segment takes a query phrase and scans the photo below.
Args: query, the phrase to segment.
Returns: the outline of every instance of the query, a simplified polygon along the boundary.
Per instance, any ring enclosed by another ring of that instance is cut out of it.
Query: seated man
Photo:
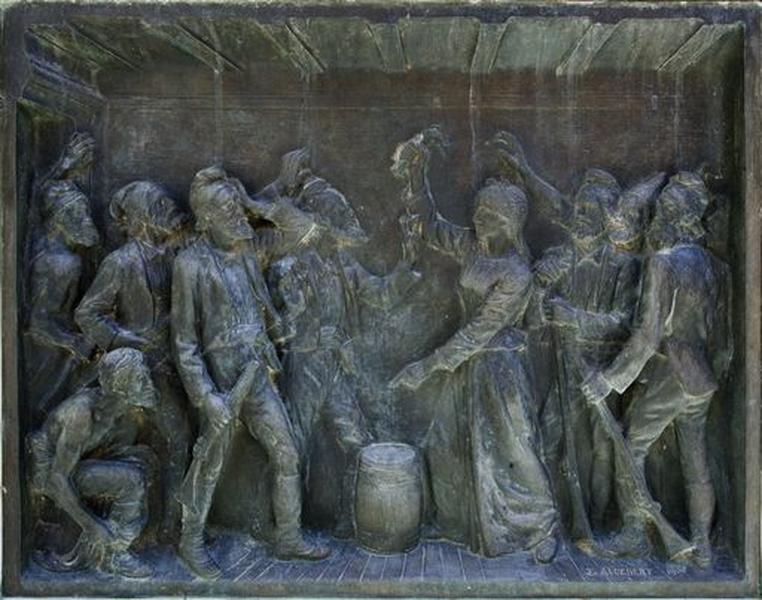
[[[143,354],[136,349],[122,348],[106,354],[99,365],[100,388],[86,388],[65,400],[48,417],[40,429],[27,438],[31,464],[31,495],[36,500],[43,496],[51,500],[78,524],[82,531],[68,562],[73,566],[87,566],[129,578],[147,578],[153,571],[128,550],[143,531],[147,520],[145,464],[130,455],[131,446],[124,448],[121,424],[132,409],[152,409],[156,402],[156,393]],[[105,519],[96,514],[89,502],[107,506]]]

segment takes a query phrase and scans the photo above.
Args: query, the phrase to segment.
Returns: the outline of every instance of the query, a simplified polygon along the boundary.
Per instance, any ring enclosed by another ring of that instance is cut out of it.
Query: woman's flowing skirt
[[[426,457],[430,476],[435,523],[443,537],[467,544],[472,551],[489,556],[530,549],[555,532],[557,514],[546,469],[540,458],[540,443],[536,421],[536,408],[534,390],[523,350],[501,348],[497,339],[491,346],[472,358],[443,380],[438,416],[426,439]]]

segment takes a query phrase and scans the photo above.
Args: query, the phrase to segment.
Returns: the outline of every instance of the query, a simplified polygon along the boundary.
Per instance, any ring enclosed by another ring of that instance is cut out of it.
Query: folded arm
[[[100,266],[93,282],[81,301],[75,312],[75,321],[89,339],[93,340],[97,346],[105,350],[131,345],[139,338],[136,334],[121,326],[115,319],[115,313],[118,295],[125,275],[118,258],[115,254],[110,254]]]

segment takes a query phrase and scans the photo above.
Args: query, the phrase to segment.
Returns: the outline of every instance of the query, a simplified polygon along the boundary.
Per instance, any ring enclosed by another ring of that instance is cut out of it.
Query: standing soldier
[[[239,182],[227,176],[221,168],[211,167],[198,172],[191,185],[190,202],[200,237],[175,259],[172,296],[173,339],[178,369],[190,401],[199,411],[202,420],[200,433],[180,498],[183,508],[180,554],[193,571],[204,578],[217,578],[220,572],[205,548],[203,533],[214,492],[229,449],[235,420],[240,417],[250,433],[264,448],[273,467],[272,503],[276,528],[275,554],[282,559],[322,559],[328,555],[328,549],[307,542],[301,534],[301,487],[299,457],[292,427],[274,380],[281,367],[271,338],[280,338],[280,320],[274,308],[262,274],[262,263],[271,260],[273,243],[281,237],[277,231],[266,239],[260,238],[248,223],[244,208],[279,225],[283,217],[284,238],[293,237],[295,244],[303,243],[318,226],[297,210],[279,203],[262,204],[248,198]],[[236,384],[251,367],[255,367],[256,376],[241,402],[239,414],[234,414],[233,392],[240,393]]]
[[[308,151],[300,149],[283,156],[283,170],[280,179],[264,190],[263,195],[286,196],[292,199],[296,207],[311,214],[324,223],[323,231],[313,247],[300,249],[272,265],[270,280],[274,297],[283,316],[285,333],[285,392],[305,462],[314,465],[323,457],[310,458],[309,453],[322,419],[340,448],[345,465],[340,485],[330,481],[317,483],[322,489],[332,489],[339,498],[334,534],[345,539],[353,534],[354,490],[359,450],[372,441],[357,396],[363,381],[354,358],[353,339],[358,304],[385,306],[406,290],[421,277],[404,261],[387,277],[373,276],[343,250],[368,240],[350,204],[341,192],[310,171]]]
[[[715,502],[715,496],[708,465],[705,427],[709,406],[728,369],[732,355],[730,319],[730,278],[728,266],[706,250],[702,244],[705,232],[701,219],[710,200],[702,179],[694,173],[680,173],[673,177],[658,198],[654,219],[648,233],[649,243],[654,251],[646,264],[637,325],[626,345],[608,367],[591,374],[582,389],[590,402],[601,402],[614,390],[621,395],[644,374],[645,390],[636,397],[625,416],[627,439],[637,468],[644,473],[646,454],[668,426],[674,423],[677,430],[683,474],[686,482],[687,500],[695,562],[704,568],[711,565],[710,531]],[[619,500],[625,526],[618,537],[617,546],[622,555],[644,545],[645,526],[631,499],[620,493]]]
[[[519,176],[530,192],[540,215],[558,223],[568,222],[569,243],[548,249],[535,265],[535,278],[544,291],[544,313],[553,330],[550,345],[555,347],[557,406],[549,403],[544,410],[545,423],[561,422],[563,431],[556,432],[562,441],[570,511],[570,530],[578,545],[587,551],[594,550],[593,529],[604,528],[614,486],[614,457],[613,448],[594,411],[589,410],[579,387],[591,371],[603,368],[613,359],[628,337],[638,297],[640,270],[639,246],[649,201],[662,184],[664,175],[658,174],[641,182],[623,194],[615,178],[604,170],[589,169],[573,198],[565,196],[538,175],[529,164],[518,141],[510,134],[500,133],[494,142],[502,163]]]
[[[129,237],[128,242],[107,256],[99,268],[95,279],[76,310],[76,322],[88,338],[105,352],[122,346],[135,348],[145,352],[160,399],[150,417],[162,437],[167,456],[164,469],[163,484],[164,505],[160,536],[163,540],[171,541],[179,519],[179,505],[176,498],[187,467],[190,439],[190,433],[181,383],[171,361],[170,324],[171,276],[174,256],[172,242],[184,221],[183,216],[162,188],[150,181],[135,181],[115,192],[110,205],[110,214],[126,231]]]
[[[614,487],[614,449],[595,412],[586,411],[579,387],[590,372],[607,366],[620,350],[630,333],[637,305],[642,261],[640,255],[646,215],[653,198],[664,181],[664,175],[660,173],[640,182],[623,193],[614,204],[608,205],[602,215],[603,237],[586,253],[584,238],[572,232],[572,244],[548,251],[535,267],[536,276],[546,287],[545,315],[547,320],[556,330],[564,351],[559,358],[562,371],[559,378],[567,387],[565,393],[570,401],[572,420],[586,414],[585,427],[591,433],[586,444],[584,435],[577,443],[579,475],[589,491],[589,513],[594,530],[605,527],[605,519]],[[590,452],[591,460],[586,459],[585,452]],[[585,203],[578,193],[577,202]]]

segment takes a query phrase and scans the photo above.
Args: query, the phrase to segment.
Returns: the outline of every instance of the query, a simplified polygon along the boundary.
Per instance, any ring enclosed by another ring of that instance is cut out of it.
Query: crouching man
[[[69,515],[81,528],[80,538],[62,566],[89,567],[130,578],[146,578],[152,576],[152,569],[130,552],[130,547],[143,531],[147,520],[146,487],[146,465],[124,446],[121,423],[131,410],[152,409],[156,402],[156,394],[144,356],[140,351],[124,348],[105,354],[99,365],[100,388],[85,388],[65,400],[46,419],[40,430],[29,435],[27,440],[31,461],[31,490],[33,499],[48,498]],[[93,507],[106,505],[105,519],[97,515]]]

